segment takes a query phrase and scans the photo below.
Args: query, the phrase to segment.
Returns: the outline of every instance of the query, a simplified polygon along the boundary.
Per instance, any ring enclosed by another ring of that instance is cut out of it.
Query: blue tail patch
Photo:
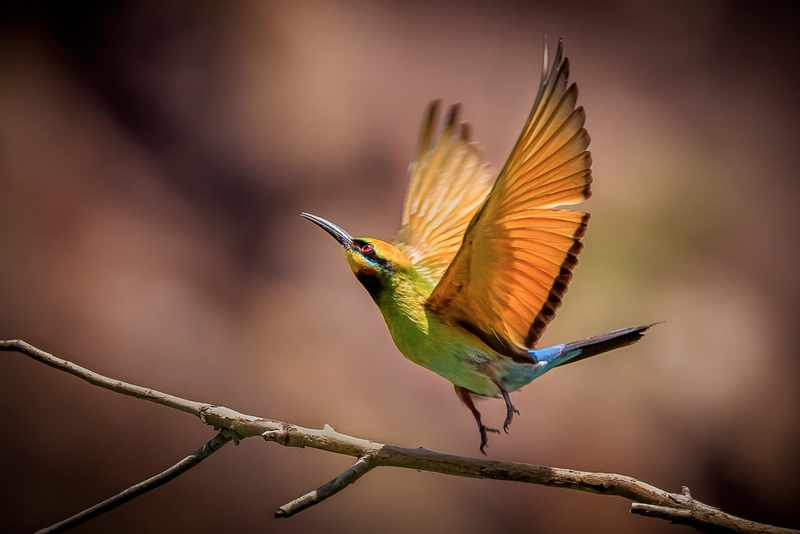
[[[532,356],[540,362],[548,364],[546,368],[550,369],[564,364],[578,361],[619,348],[631,345],[643,337],[644,333],[651,325],[629,327],[590,337],[582,340],[559,345],[549,348],[529,351]]]
[[[590,337],[582,340],[540,349],[531,350],[527,351],[538,362],[534,365],[514,362],[507,370],[503,379],[504,383],[510,392],[522,387],[551,369],[565,364],[579,361],[599,354],[630,345],[642,338],[645,331],[653,325],[642,326],[624,328],[607,333]]]

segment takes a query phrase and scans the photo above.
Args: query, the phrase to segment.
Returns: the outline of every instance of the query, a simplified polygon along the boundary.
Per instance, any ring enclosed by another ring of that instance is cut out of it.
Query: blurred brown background
[[[490,458],[627,474],[676,492],[684,483],[703,501],[748,518],[800,528],[800,380],[798,175],[798,23],[781,4],[733,2],[482,3],[252,2],[199,4],[185,1],[4,5],[0,30],[0,339],[19,338],[106,375],[168,392],[310,427],[328,424],[342,432],[393,444],[478,456],[478,431],[446,381],[402,359],[368,295],[352,276],[333,240],[298,215],[305,210],[329,218],[355,234],[391,239],[398,226],[408,160],[424,107],[433,97],[461,103],[495,169],[509,152],[536,93],[543,37],[563,37],[593,140],[595,195],[585,206],[594,215],[575,280],[545,343],[563,342],[625,326],[663,320],[639,345],[551,373],[513,397],[521,413],[508,436],[491,436]],[[629,502],[576,492],[387,469],[374,472],[333,499],[284,522],[272,519],[273,509],[338,475],[352,460],[320,452],[288,449],[254,440],[225,448],[184,477],[84,526],[82,532],[332,531],[361,532],[680,532],[688,529],[628,514]],[[159,472],[214,435],[190,416],[101,390],[13,353],[0,354],[0,404],[5,415],[0,436],[0,517],[6,531],[30,531],[54,523]],[[498,426],[504,415],[502,401],[483,403],[484,419]]]

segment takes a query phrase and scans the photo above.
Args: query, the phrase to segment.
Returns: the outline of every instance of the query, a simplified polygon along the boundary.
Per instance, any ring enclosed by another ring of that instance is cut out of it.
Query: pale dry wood
[[[205,423],[222,432],[214,440],[238,440],[256,436],[289,447],[308,447],[360,458],[355,465],[321,488],[283,506],[275,513],[280,517],[288,517],[331,496],[376,467],[398,467],[465,477],[513,481],[570,489],[606,495],[615,495],[633,501],[631,512],[689,525],[703,531],[750,533],[800,533],[799,531],[758,523],[734,516],[694,499],[685,487],[681,493],[671,493],[625,475],[587,472],[568,469],[445,454],[421,448],[412,449],[392,446],[338,433],[328,425],[319,430],[243,414],[225,407],[191,401],[103,376],[50,354],[19,340],[0,341],[0,351],[17,351],[57,369],[65,371],[93,384],[116,392],[153,402],[196,415]]]
[[[51,534],[64,532],[112,510],[178,477],[224,446],[231,439],[221,432],[194,452],[173,466],[159,474],[133,486],[116,495],[69,518],[37,532],[36,534]]]
[[[280,507],[275,513],[275,518],[287,518],[316,504],[334,495],[348,486],[352,484],[361,477],[377,466],[374,461],[372,456],[363,456],[358,458],[357,462],[350,468],[326,484]]]

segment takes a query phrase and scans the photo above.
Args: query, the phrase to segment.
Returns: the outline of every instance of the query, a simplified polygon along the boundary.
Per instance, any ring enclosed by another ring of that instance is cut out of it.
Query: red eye
[[[372,244],[367,243],[361,247],[361,251],[366,254],[369,254],[373,252],[374,248]]]

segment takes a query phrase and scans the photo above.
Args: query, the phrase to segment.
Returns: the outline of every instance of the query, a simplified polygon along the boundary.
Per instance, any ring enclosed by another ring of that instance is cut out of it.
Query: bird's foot
[[[484,450],[488,442],[488,432],[496,433],[500,433],[499,429],[490,428],[483,425],[479,411],[476,408],[472,398],[473,393],[465,388],[455,385],[455,392],[462,401],[471,411],[478,426],[481,438],[480,450],[482,454],[486,455],[485,450]]]
[[[481,441],[480,450],[482,454],[486,455],[484,449],[488,443],[488,437],[487,432],[490,432],[499,434],[500,432],[498,429],[490,428],[480,424],[479,429],[481,437]]]
[[[510,402],[507,406],[507,413],[506,418],[504,422],[503,428],[505,433],[508,434],[508,429],[513,420],[514,414],[520,415],[519,410],[515,408]]]
[[[494,383],[498,388],[505,402],[507,410],[507,413],[503,428],[506,434],[508,434],[508,429],[510,425],[513,420],[514,414],[520,415],[520,412],[513,405],[510,399],[509,393],[502,383],[496,380],[493,380]]]

